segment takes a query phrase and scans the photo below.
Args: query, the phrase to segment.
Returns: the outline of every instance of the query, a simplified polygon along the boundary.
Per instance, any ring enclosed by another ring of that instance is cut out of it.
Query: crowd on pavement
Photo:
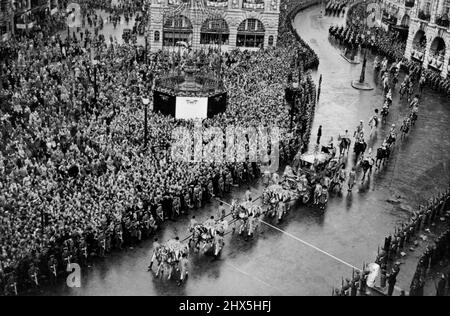
[[[52,29],[43,27],[20,38],[16,38],[2,45],[1,50],[9,58],[1,58],[0,107],[0,209],[0,292],[13,295],[49,281],[55,281],[69,263],[88,264],[97,257],[104,257],[110,252],[134,245],[153,234],[165,221],[202,206],[216,196],[229,192],[232,186],[251,181],[259,176],[259,164],[250,162],[196,163],[175,161],[171,155],[172,130],[179,126],[194,127],[193,122],[176,120],[151,111],[148,115],[148,146],[144,149],[144,98],[152,99],[151,90],[153,79],[173,66],[175,56],[167,52],[150,53],[143,58],[143,51],[130,44],[106,43],[105,39],[94,32],[83,37],[84,27],[76,30],[75,35],[64,39]],[[281,161],[291,159],[303,144],[297,132],[303,128],[289,129],[290,112],[283,104],[285,82],[292,70],[298,49],[308,53],[310,49],[297,44],[296,48],[285,46],[254,52],[234,51],[223,55],[223,79],[229,94],[229,104],[226,112],[203,122],[203,126],[278,126],[282,131],[280,149]],[[310,76],[305,72],[299,83],[303,102],[314,103],[315,88]],[[83,1],[86,18],[97,9],[118,10],[109,6],[108,1]],[[208,62],[216,58],[220,52],[212,50],[195,56]],[[295,116],[296,127],[310,122],[298,123],[301,117]],[[318,56],[305,55],[306,63]],[[118,14],[128,10],[121,6]],[[194,58],[187,53],[182,59]]]

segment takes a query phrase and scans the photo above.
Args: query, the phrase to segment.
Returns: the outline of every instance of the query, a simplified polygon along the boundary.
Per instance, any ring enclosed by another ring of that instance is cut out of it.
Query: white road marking
[[[292,238],[304,244],[305,245],[310,247],[323,254],[357,271],[362,272],[362,270],[343,260],[319,248],[301,239],[296,236],[281,229],[262,220],[261,219],[261,223],[262,223]],[[400,292],[402,289],[397,286],[394,287],[396,291]],[[230,206],[232,205],[224,201],[218,200],[226,205]],[[405,291],[407,296],[408,295],[407,291]],[[237,269],[239,268],[234,267]],[[260,280],[263,282],[265,281]]]
[[[229,262],[225,261],[225,264],[228,265],[237,271],[259,282],[269,287],[274,289],[281,294],[283,294],[284,293],[277,288],[261,279],[239,268]]]

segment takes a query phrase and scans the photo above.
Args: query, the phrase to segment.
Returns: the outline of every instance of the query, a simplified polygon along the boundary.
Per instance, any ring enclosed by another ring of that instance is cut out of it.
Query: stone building
[[[172,47],[182,42],[195,49],[219,45],[224,49],[239,47],[254,49],[276,45],[278,30],[280,0],[150,0],[150,23],[148,29],[148,41],[152,52],[168,47]]]
[[[11,35],[13,31],[13,17],[12,4],[11,0],[0,0],[0,41],[4,41],[8,39]]]
[[[382,8],[382,21],[386,26],[391,27],[397,30],[406,32],[407,34],[411,18],[411,13],[415,4],[416,0],[383,0],[381,4]]]
[[[425,68],[433,70],[440,73],[442,77],[448,77],[450,72],[449,66],[450,52],[450,25],[449,21],[450,9],[450,0],[416,0],[416,4],[412,12],[407,45],[405,53],[405,57],[413,60],[421,64]]]

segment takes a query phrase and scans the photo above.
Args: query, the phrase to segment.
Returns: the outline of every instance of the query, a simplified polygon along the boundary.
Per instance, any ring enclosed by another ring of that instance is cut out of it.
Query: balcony
[[[429,12],[426,12],[422,10],[420,10],[418,14],[418,18],[421,20],[425,21],[430,22],[430,19],[431,17]]]
[[[411,56],[412,58],[421,62],[423,62],[424,61],[425,51],[424,49],[413,48],[412,51]]]
[[[438,55],[440,56],[430,57],[428,58],[429,66],[430,67],[435,69],[436,70],[441,71],[443,70],[444,60],[444,56],[442,55]]]
[[[410,8],[414,7],[415,3],[415,0],[405,0],[405,7]]]

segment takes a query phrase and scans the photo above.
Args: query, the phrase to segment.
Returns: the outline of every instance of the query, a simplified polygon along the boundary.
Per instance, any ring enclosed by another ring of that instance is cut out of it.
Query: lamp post
[[[356,80],[352,81],[352,87],[358,90],[364,90],[366,91],[375,89],[370,85],[370,84],[365,81],[365,74],[367,63],[367,49],[364,45],[363,41],[362,47],[364,51],[363,63],[359,80]],[[364,6],[365,4],[364,13],[364,27],[363,31],[364,41],[365,41],[366,37],[367,19],[368,18],[367,11],[368,6],[367,1],[368,0],[364,0]]]
[[[94,102],[96,105],[97,101],[98,94],[97,83],[97,70],[98,60],[94,59],[92,62],[93,66],[94,78]]]
[[[151,101],[147,98],[142,98],[142,101],[144,105],[144,148],[147,149],[148,137],[148,106],[150,102]]]

